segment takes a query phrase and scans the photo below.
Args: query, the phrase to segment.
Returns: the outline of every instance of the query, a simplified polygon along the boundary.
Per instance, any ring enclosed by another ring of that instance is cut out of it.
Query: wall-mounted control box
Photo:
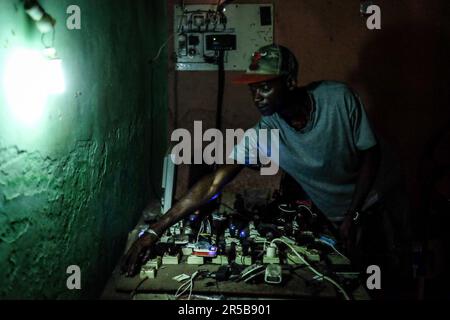
[[[273,43],[273,4],[231,4],[226,6],[224,10],[217,11],[217,6],[210,4],[208,5],[184,5],[184,11],[182,6],[176,5],[174,12],[174,47],[177,59],[176,69],[180,71],[207,70],[217,70],[217,66],[214,62],[219,50],[225,50],[225,70],[246,70],[250,62],[252,53],[262,46]]]

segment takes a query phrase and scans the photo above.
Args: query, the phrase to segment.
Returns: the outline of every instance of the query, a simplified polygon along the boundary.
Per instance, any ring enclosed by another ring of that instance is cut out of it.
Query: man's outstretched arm
[[[193,186],[182,199],[175,204],[161,219],[151,226],[152,231],[153,230],[161,236],[165,230],[185,217],[193,212],[201,206],[206,203],[215,195],[221,191],[225,185],[231,181],[241,170],[244,166],[237,164],[233,164],[231,165],[224,165],[220,167],[214,172],[204,177]]]
[[[222,165],[214,172],[204,177],[199,181],[158,221],[149,227],[160,236],[171,226],[181,220],[207,202],[215,195],[241,171],[244,166],[238,164]],[[132,277],[137,271],[140,265],[148,256],[150,247],[159,239],[154,235],[146,233],[133,243],[133,244],[126,254],[122,263],[122,272]]]

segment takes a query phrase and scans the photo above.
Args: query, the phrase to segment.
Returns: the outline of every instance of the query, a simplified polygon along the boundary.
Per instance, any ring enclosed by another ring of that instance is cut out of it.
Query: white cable
[[[297,211],[295,210],[284,209],[282,208],[283,204],[279,204],[281,205],[278,205],[278,208],[282,211],[288,213],[294,213]],[[284,205],[286,206],[285,203]]]
[[[315,215],[309,207],[305,205],[300,205],[296,208],[303,208],[307,209],[307,211],[312,215],[310,216],[314,216]]]
[[[175,35],[175,31],[171,33],[167,39],[160,47],[157,52],[157,53],[154,58],[150,59],[151,63],[155,62],[159,57],[163,49],[174,36]],[[176,32],[179,33],[182,25],[183,17],[185,16],[186,12],[184,2],[183,0],[182,7],[182,11],[183,9],[182,15],[180,19],[180,23],[179,24]]]
[[[329,247],[333,249],[333,251],[342,257],[347,260],[349,260],[346,256],[339,251],[335,246],[325,241],[318,239],[317,241],[328,246]]]
[[[197,243],[199,242],[199,238],[200,236],[205,230],[206,228],[206,234],[210,235],[212,234],[212,230],[211,225],[208,219],[206,217],[203,221],[202,219],[201,225],[199,229],[199,231],[197,235],[196,241]],[[206,223],[205,221],[206,219]]]
[[[174,36],[174,34],[173,32],[161,46],[158,51],[155,57],[151,59],[151,63],[155,62],[159,57],[163,49]]]
[[[193,273],[189,279],[188,279],[182,284],[180,286],[176,292],[175,294],[175,298],[177,299],[183,295],[188,289],[189,291],[188,300],[190,300],[192,293],[194,281],[194,278],[198,275],[198,271],[197,271]],[[180,291],[184,286],[185,288],[180,293]]]
[[[346,259],[349,260],[346,256],[336,249],[336,247],[330,244],[328,244],[337,254]]]
[[[344,296],[345,300],[350,300],[350,298],[343,288],[337,283],[332,279],[329,277],[324,275],[311,266],[311,264],[304,259],[290,244],[282,240],[277,238],[277,239],[272,240],[271,243],[278,242],[280,242],[288,246],[300,259],[310,270],[320,278],[324,279],[328,281],[334,285]]]
[[[198,243],[200,235],[203,231],[204,227],[204,222],[202,219],[198,234],[197,235],[196,242]]]
[[[209,219],[206,220],[207,224],[207,230],[206,228],[207,232],[207,233],[211,234],[212,230],[210,221],[209,220]]]
[[[330,246],[337,254],[346,259],[349,260],[348,258],[335,248],[335,246],[330,245]]]

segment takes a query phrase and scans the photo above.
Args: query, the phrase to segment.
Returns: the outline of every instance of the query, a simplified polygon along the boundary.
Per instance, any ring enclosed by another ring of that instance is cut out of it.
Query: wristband
[[[153,235],[157,237],[158,240],[160,237],[153,229],[149,228],[148,229],[144,231],[144,233]]]
[[[353,222],[356,223],[360,220],[361,215],[359,211],[357,210],[352,212],[348,212],[347,211],[346,216],[350,216]]]

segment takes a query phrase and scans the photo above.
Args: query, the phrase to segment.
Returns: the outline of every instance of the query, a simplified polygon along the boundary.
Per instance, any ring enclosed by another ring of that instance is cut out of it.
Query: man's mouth
[[[274,112],[273,108],[268,104],[266,103],[259,103],[258,102],[257,107],[260,113],[262,113],[264,115],[272,115]]]

